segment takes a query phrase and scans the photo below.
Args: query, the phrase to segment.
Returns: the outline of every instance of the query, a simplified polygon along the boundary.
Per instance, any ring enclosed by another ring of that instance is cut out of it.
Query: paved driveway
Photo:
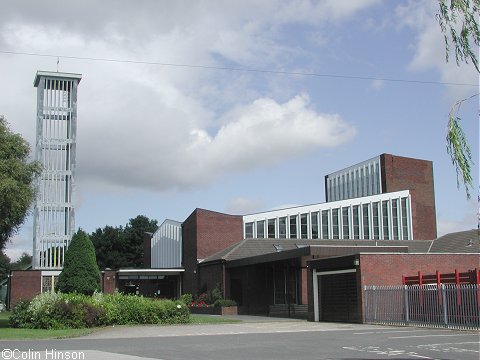
[[[190,359],[210,359],[214,360],[237,359],[272,359],[276,360],[307,359],[434,359],[477,360],[479,356],[479,332],[473,332],[417,328],[389,327],[353,324],[319,323],[281,319],[243,317],[245,322],[232,324],[112,327],[81,338],[60,340],[24,341],[0,341],[3,360],[20,359],[56,360],[77,358],[87,360],[106,359],[124,360],[159,359],[171,360]]]

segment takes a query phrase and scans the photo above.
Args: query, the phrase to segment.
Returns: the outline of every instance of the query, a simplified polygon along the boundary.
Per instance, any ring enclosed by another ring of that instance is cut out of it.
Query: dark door
[[[350,273],[336,274],[319,276],[319,293],[320,319],[321,321],[358,322],[359,318],[357,292],[356,278],[356,273]]]

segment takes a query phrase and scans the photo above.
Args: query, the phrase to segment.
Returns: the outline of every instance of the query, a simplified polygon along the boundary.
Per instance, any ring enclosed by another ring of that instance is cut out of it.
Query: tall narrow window
[[[353,231],[354,239],[358,239],[360,238],[359,227],[359,205],[354,205],[353,208]]]
[[[312,238],[315,239],[319,238],[319,229],[318,216],[318,212],[312,212],[311,215],[311,222],[312,234]]]
[[[350,237],[350,231],[349,207],[346,207],[342,208],[342,225],[343,233],[342,238],[345,239],[349,239]]]
[[[374,202],[373,204],[372,202],[372,210],[373,230],[373,238],[376,239],[380,239],[380,228],[379,209],[379,204],[378,202]]]
[[[350,197],[350,175],[349,171],[346,175],[346,199],[349,199]]]
[[[253,222],[248,222],[250,223],[245,223],[245,238],[253,238]]]
[[[382,202],[382,210],[383,230],[383,239],[388,240],[390,239],[389,228],[389,218],[390,220],[389,213],[389,202],[388,200]]]
[[[333,239],[339,239],[339,210],[337,207],[336,209],[332,209],[332,225],[333,235]]]
[[[290,216],[289,221],[290,219],[290,238],[297,238],[297,217],[296,215],[294,216]]]
[[[322,239],[329,239],[329,221],[328,210],[323,210],[322,213]]]
[[[265,238],[265,221],[257,221],[256,226],[257,224],[257,238]]]
[[[363,238],[366,239],[370,239],[369,216],[369,205],[367,204],[363,204],[362,214],[363,230]]]
[[[392,199],[392,214],[393,234],[393,238],[394,240],[398,240],[399,238],[399,230],[400,232],[399,225],[398,206],[398,199]]]
[[[268,228],[267,226],[268,234],[268,238],[275,238],[275,229],[276,219],[268,219]]]
[[[379,164],[377,161],[375,164],[375,173],[377,188],[376,190],[377,194],[381,194],[381,180],[380,175]]]
[[[401,207],[402,225],[402,229],[403,235],[402,239],[407,241],[410,237],[409,238],[408,223],[408,218],[407,213],[408,215],[407,204],[408,198],[402,198],[401,201]]]
[[[286,238],[286,217],[280,217],[279,220],[279,238]]]
[[[365,178],[363,166],[360,170],[360,195],[358,196],[364,196],[364,192]]]
[[[301,214],[300,217],[300,234],[302,239],[304,239],[308,238],[308,214]]]

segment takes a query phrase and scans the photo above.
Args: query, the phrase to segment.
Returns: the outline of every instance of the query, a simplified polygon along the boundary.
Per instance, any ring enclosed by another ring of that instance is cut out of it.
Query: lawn
[[[38,339],[61,338],[78,337],[95,331],[98,329],[62,329],[58,330],[38,329],[23,329],[11,328],[9,324],[9,312],[0,312],[0,340],[13,339]]]
[[[52,339],[78,337],[91,333],[101,329],[102,328],[72,329],[48,330],[46,329],[23,329],[11,328],[9,324],[9,312],[0,312],[0,340],[15,339]],[[239,320],[234,320],[217,316],[208,316],[190,315],[190,324],[207,324],[230,323],[242,322]]]

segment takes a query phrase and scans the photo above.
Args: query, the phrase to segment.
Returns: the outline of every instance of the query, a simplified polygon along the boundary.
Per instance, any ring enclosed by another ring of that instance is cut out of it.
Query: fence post
[[[448,325],[447,313],[447,309],[446,292],[445,286],[442,282],[441,286],[442,298],[442,299],[443,321],[445,326]]]
[[[405,321],[407,325],[409,322],[409,310],[408,293],[408,289],[407,285],[404,285],[404,307]]]
[[[376,290],[376,286],[373,286],[372,289],[372,300],[374,312],[374,320],[376,323],[377,319],[377,304],[376,297],[377,295]]]

